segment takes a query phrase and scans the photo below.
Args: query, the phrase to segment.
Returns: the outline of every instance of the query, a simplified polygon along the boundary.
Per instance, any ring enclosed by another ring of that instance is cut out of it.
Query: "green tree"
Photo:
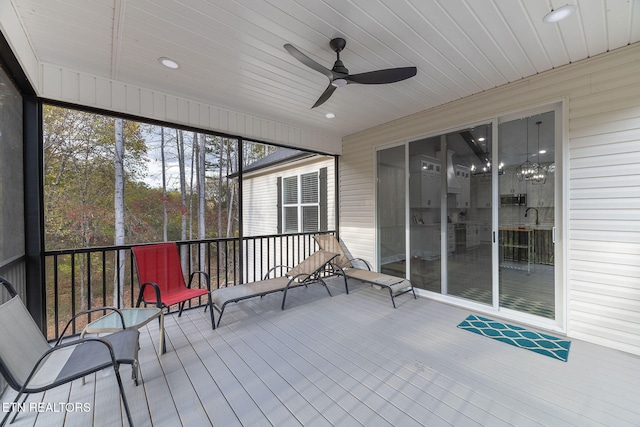
[[[115,146],[114,142],[115,120],[110,117],[53,106],[45,106],[43,114],[44,174],[45,246],[47,250],[109,245],[114,243],[115,229],[114,196],[115,190]],[[146,151],[139,124],[124,120],[122,128],[127,157],[123,159],[124,181],[136,181],[143,172],[141,160]],[[85,257],[77,257],[79,264],[75,270],[79,277],[73,278],[80,283],[79,309],[84,308],[87,301],[84,284],[89,283],[91,278],[85,276],[88,270]],[[68,265],[63,263],[59,268],[68,270]],[[67,259],[64,263],[71,263],[72,259]]]
[[[114,166],[115,148],[114,140],[115,120],[111,117],[52,106],[44,106],[44,174],[45,218],[45,241],[47,250],[114,244],[114,194],[115,170]],[[126,155],[123,160],[125,182],[135,182],[145,173],[143,157],[146,153],[145,142],[140,130],[140,126],[137,122],[123,121],[123,132]]]

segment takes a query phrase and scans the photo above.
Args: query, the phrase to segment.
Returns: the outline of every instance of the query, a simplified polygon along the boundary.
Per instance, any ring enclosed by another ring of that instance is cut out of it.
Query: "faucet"
[[[539,216],[538,211],[536,208],[532,207],[528,207],[526,210],[524,215],[525,217],[525,219],[528,215],[529,210],[534,210],[536,214],[535,225],[539,225]]]

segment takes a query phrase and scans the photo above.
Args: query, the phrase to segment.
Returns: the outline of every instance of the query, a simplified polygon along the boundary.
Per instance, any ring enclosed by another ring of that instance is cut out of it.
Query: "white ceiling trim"
[[[342,137],[323,133],[218,107],[154,90],[60,67],[54,64],[40,63],[42,80],[37,87],[38,95],[46,99],[66,102],[88,107],[102,109],[168,123],[173,123],[226,134],[296,148],[313,150],[328,154],[342,154]]]

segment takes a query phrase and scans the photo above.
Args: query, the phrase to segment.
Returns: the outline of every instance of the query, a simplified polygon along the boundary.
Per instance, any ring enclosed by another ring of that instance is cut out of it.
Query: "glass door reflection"
[[[393,147],[377,151],[376,165],[377,183],[377,249],[379,264],[379,271],[391,275],[406,278],[406,242],[405,175],[405,149],[404,145]]]
[[[460,297],[487,304],[492,304],[492,287],[491,228],[492,214],[491,191],[491,123],[442,135],[414,141],[409,144],[409,185],[411,280],[415,287]],[[443,280],[442,273],[446,274],[447,280]]]
[[[441,189],[444,171],[439,154],[441,142],[441,137],[434,137],[411,142],[409,146],[409,195],[410,217],[410,245],[411,275],[410,279],[415,287],[440,293],[442,284],[441,275],[441,254],[442,212],[441,207],[444,202]]]
[[[553,319],[555,318],[555,244],[553,240],[553,231],[555,223],[555,141],[554,132],[555,126],[554,111],[505,122],[499,125],[499,160],[505,164],[504,173],[499,176],[499,303],[500,307]]]
[[[492,227],[491,178],[492,167],[491,163],[492,127],[490,123],[446,134],[446,144],[447,198],[447,294],[452,295],[488,305],[492,304]]]

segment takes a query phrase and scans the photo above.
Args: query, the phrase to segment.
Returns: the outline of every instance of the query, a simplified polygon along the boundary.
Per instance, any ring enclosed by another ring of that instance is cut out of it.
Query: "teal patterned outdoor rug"
[[[475,333],[522,348],[529,350],[563,361],[567,362],[571,341],[558,338],[550,335],[528,330],[524,328],[495,321],[475,315],[469,315],[465,320],[458,325],[459,328],[468,330]]]

